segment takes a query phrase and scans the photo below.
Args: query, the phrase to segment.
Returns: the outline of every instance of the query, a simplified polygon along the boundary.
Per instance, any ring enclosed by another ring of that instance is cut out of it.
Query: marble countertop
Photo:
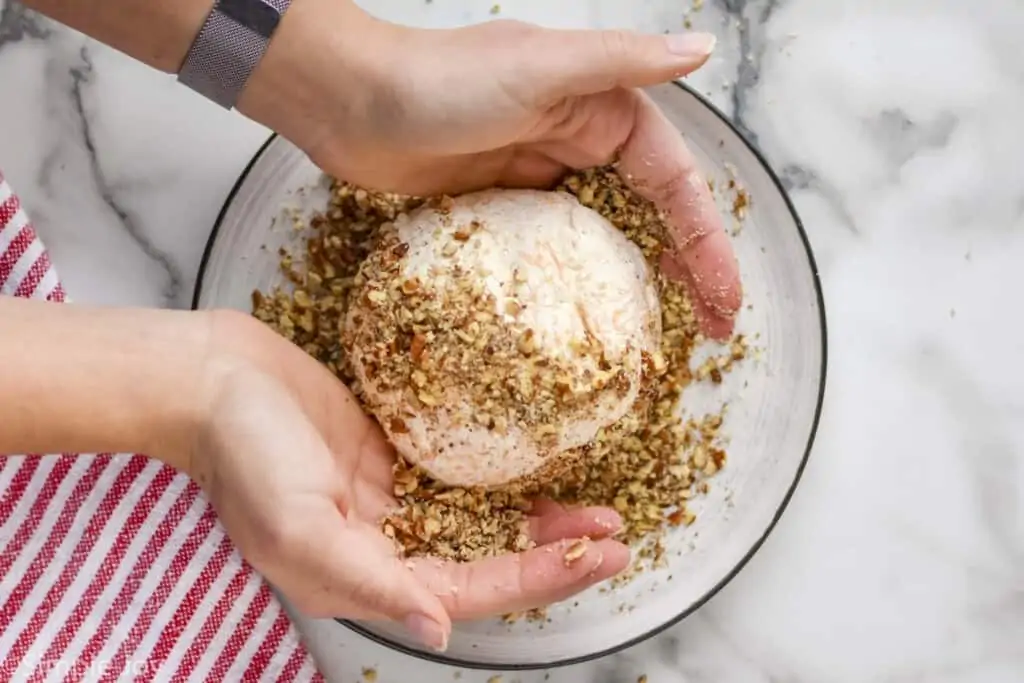
[[[1024,136],[1020,132],[1024,102],[1024,5],[1018,0],[707,0],[690,22],[719,36],[717,54],[691,81],[756,140],[784,179],[809,232],[823,277],[830,327],[830,377],[822,426],[803,481],[779,526],[747,568],[712,601],[676,628],[619,656],[549,673],[504,674],[503,681],[630,683],[645,673],[651,683],[1010,683],[1024,680],[1024,358],[1024,319],[1011,313],[1024,282]],[[225,195],[268,131],[203,101],[165,76],[0,0],[0,163],[36,223],[72,296],[78,301],[187,307],[205,240]],[[664,0],[506,0],[500,14],[555,26],[630,27],[647,30],[679,29],[689,4]],[[329,681],[356,682],[363,667],[374,667],[381,683],[453,681],[455,670],[418,662],[367,643],[331,622],[301,622]],[[366,7],[387,18],[423,25],[452,25],[489,18],[491,0],[363,0]],[[462,672],[462,682],[487,681],[488,672]]]

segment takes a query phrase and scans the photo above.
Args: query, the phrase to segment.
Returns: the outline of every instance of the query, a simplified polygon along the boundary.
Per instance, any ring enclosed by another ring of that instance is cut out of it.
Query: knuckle
[[[632,53],[635,42],[633,34],[627,30],[616,29],[603,31],[600,33],[602,48],[605,57],[610,61],[618,61],[628,56]]]

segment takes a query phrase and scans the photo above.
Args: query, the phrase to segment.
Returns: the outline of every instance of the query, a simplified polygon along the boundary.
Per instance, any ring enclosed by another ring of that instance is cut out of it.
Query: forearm
[[[391,43],[396,40],[394,26],[374,19],[351,0],[292,0],[237,103],[238,111],[305,148],[316,146],[322,130],[366,108],[368,85],[378,80],[380,71],[390,69]],[[216,0],[22,0],[25,5],[162,71],[177,73]],[[345,94],[325,105],[324,92]]]
[[[77,30],[164,72],[173,73],[179,68],[212,5],[213,0],[22,0],[23,4],[59,22]]]
[[[75,452],[145,452],[186,470],[191,439],[202,418],[203,370],[210,338],[205,314],[173,311],[90,308],[0,297],[0,454]]]

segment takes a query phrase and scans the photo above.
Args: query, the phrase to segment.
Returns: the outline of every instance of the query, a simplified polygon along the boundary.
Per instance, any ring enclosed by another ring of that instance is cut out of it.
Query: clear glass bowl
[[[711,104],[680,83],[651,88],[650,93],[683,133],[703,169],[721,185],[734,176],[747,190],[752,202],[741,232],[734,239],[745,288],[745,305],[737,325],[761,350],[754,361],[742,363],[711,391],[698,386],[687,391],[682,400],[686,410],[696,415],[729,402],[725,431],[730,440],[728,465],[714,478],[710,493],[697,505],[698,519],[692,526],[675,530],[668,538],[668,568],[648,572],[623,587],[603,592],[593,589],[549,610],[550,622],[543,625],[521,621],[511,625],[494,620],[456,624],[448,651],[442,656],[423,649],[398,626],[342,622],[370,638],[407,653],[460,666],[499,669],[542,668],[578,662],[611,653],[652,636],[693,612],[727,583],[754,554],[778,520],[798,482],[812,446],[824,394],[826,359],[825,319],[821,289],[811,249],[795,210],[766,161]],[[321,173],[298,149],[275,136],[260,149],[231,192],[213,230],[202,262],[193,303],[195,308],[229,307],[249,311],[252,291],[283,283],[278,268],[277,247],[295,244],[298,238],[286,211],[314,212],[324,207],[328,191]]]

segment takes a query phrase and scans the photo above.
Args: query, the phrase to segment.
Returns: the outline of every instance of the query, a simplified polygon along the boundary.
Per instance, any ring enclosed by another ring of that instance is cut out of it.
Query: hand
[[[444,650],[453,619],[470,619],[539,607],[556,602],[620,572],[629,562],[628,548],[606,537],[618,530],[621,520],[609,509],[566,510],[550,502],[538,502],[529,529],[539,548],[522,553],[474,563],[404,562],[377,525],[385,512],[397,503],[391,496],[394,455],[375,422],[364,415],[348,389],[319,363],[254,319],[240,314],[217,313],[210,338],[215,340],[203,385],[213,388],[187,469],[207,492],[227,531],[244,556],[301,611],[312,616],[401,621],[428,646]],[[564,562],[564,546],[587,535],[588,552],[568,568]]]
[[[647,36],[617,31],[560,31],[509,21],[498,21],[452,30],[420,30],[378,22],[339,0],[301,0],[291,7],[277,39],[242,103],[243,111],[265,122],[307,152],[311,159],[328,173],[366,187],[412,194],[453,193],[493,186],[548,187],[569,169],[607,164],[618,157],[620,172],[631,186],[666,212],[672,224],[675,247],[661,263],[666,275],[688,282],[705,331],[716,339],[729,336],[742,298],[738,267],[715,203],[679,133],[640,88],[678,78],[702,66],[713,48],[713,38],[707,35]],[[305,58],[288,58],[290,50],[302,50]],[[306,47],[317,45],[315,58]]]

